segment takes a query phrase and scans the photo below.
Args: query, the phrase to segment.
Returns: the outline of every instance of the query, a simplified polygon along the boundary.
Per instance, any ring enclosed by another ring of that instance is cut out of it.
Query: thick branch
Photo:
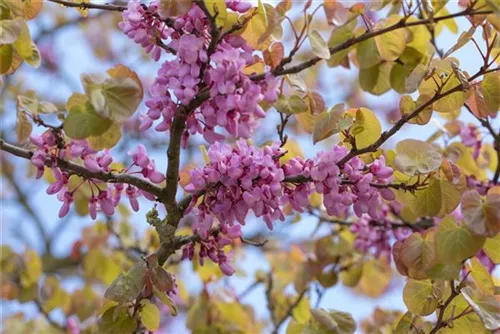
[[[199,93],[188,105],[179,107],[173,121],[169,145],[167,152],[168,162],[166,177],[167,183],[165,188],[163,189],[161,198],[167,209],[169,216],[169,223],[176,227],[182,217],[182,213],[176,202],[176,196],[178,188],[179,174],[180,158],[181,144],[182,138],[186,125],[186,120],[189,114],[201,105],[209,96],[209,90],[204,87]]]
[[[127,9],[127,7],[125,6],[114,5],[108,4],[97,4],[91,3],[77,2],[73,2],[65,0],[47,0],[47,1],[59,4],[68,7],[83,9],[96,9],[112,11],[123,11]]]
[[[127,174],[120,174],[101,172],[91,172],[85,167],[81,165],[60,159],[57,159],[56,165],[63,170],[83,177],[89,179],[95,179],[111,183],[121,183],[133,185],[140,189],[159,197],[162,195],[162,189],[146,180]],[[1,139],[0,140],[0,149],[19,157],[26,159],[31,159],[33,152],[8,143]],[[50,168],[52,165],[52,161],[47,159],[46,164]]]
[[[34,40],[35,44],[36,44],[45,37],[51,35],[55,33],[63,30],[66,28],[91,20],[100,18],[106,15],[110,15],[110,13],[104,11],[92,16],[85,17],[81,16],[76,19],[71,19],[62,22],[52,27],[41,30],[38,34]]]

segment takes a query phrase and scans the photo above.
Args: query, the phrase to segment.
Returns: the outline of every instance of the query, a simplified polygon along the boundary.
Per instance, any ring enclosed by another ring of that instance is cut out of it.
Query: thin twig
[[[296,308],[303,298],[308,290],[307,288],[302,291],[294,302],[289,307],[285,315],[276,323],[273,331],[272,332],[273,334],[277,334],[280,328],[287,319],[291,316],[294,309]]]

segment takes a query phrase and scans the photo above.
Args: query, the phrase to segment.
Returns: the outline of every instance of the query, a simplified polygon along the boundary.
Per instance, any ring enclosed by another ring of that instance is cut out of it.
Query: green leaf
[[[137,327],[137,323],[135,319],[131,317],[125,307],[117,306],[113,306],[106,311],[103,315],[99,323],[99,333],[106,334],[129,333],[133,333]]]
[[[104,118],[98,115],[91,104],[88,102],[83,105],[75,106],[70,110],[64,121],[63,126],[66,135],[74,139],[83,139],[92,136],[98,136],[102,134],[111,127],[112,121]]]
[[[404,29],[397,29],[375,36],[375,40],[378,51],[382,59],[386,61],[393,61],[399,58],[403,52],[406,47],[406,44],[409,37],[409,30],[402,28]],[[396,15],[392,15],[382,22],[377,23],[375,27],[376,30],[381,30],[399,23],[402,17]]]
[[[119,303],[123,303],[135,300],[141,292],[144,287],[145,282],[146,266],[145,262],[139,262],[132,267],[129,272],[125,273],[121,273],[118,277],[108,288],[105,293],[104,297],[111,300],[115,301]]]
[[[436,309],[438,305],[438,300],[433,296],[441,297],[444,292],[441,288],[435,285],[434,286],[430,280],[420,280],[408,279],[403,291],[403,300],[409,311],[414,314],[425,316],[432,314]]]
[[[146,299],[141,301],[141,309],[139,313],[140,318],[143,325],[150,331],[155,331],[159,328],[160,324],[160,312],[157,306]]]
[[[435,240],[436,240],[436,248],[439,261],[445,264],[452,264],[460,262],[476,254],[481,249],[485,242],[485,238],[480,236],[475,235],[464,225],[457,226],[454,218],[449,216],[440,223],[437,229]]]
[[[0,48],[0,74],[4,74],[8,72],[11,67],[11,65],[13,57],[13,49],[11,45],[1,45]]]
[[[321,35],[315,30],[313,30],[308,33],[308,37],[313,53],[320,58],[325,59],[329,59],[331,55],[327,44]]]
[[[327,310],[319,308],[315,309],[311,309],[311,314],[313,318],[332,333],[339,334],[350,334],[355,332],[357,327],[355,321],[350,314],[343,312],[332,310]]]
[[[26,26],[26,21],[22,18],[19,17],[12,20],[0,20],[0,44],[12,44],[20,37],[22,30],[23,26]]]
[[[483,80],[481,84],[484,99],[487,105],[488,111],[492,114],[496,114],[500,107],[500,76],[498,72],[493,73],[489,73],[485,75]]]
[[[432,145],[423,141],[412,139],[406,139],[399,142],[396,147],[396,152],[397,154],[394,160],[394,165],[395,169],[409,176],[412,176],[420,174],[427,174],[436,170],[441,166],[442,160],[442,154]]]
[[[327,113],[322,114],[321,117],[315,124],[313,132],[313,143],[315,144],[341,131],[349,128],[353,123],[352,118],[348,117],[344,117],[344,104],[342,103],[336,105]]]

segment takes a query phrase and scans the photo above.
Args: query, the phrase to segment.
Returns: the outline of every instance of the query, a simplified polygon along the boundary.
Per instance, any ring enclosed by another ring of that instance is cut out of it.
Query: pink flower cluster
[[[194,213],[198,221],[193,227],[194,232],[200,236],[199,245],[199,261],[200,265],[203,265],[206,257],[218,264],[221,271],[227,276],[231,276],[235,271],[231,264],[231,256],[226,254],[224,250],[225,246],[232,244],[232,240],[242,237],[241,226],[237,224],[231,226],[227,224],[222,224],[217,228],[213,230],[214,219],[207,210],[195,208]],[[195,251],[195,243],[193,242],[187,245],[183,248],[182,259],[186,259],[193,260]]]
[[[154,12],[159,9],[156,1],[148,7],[133,0],[125,12],[120,26],[128,36],[148,49],[153,48],[155,52],[159,52],[156,37],[175,54],[175,58],[164,62],[159,70],[154,85],[150,88],[151,99],[146,102],[149,111],[142,116],[140,130],[143,131],[149,128],[158,120],[154,130],[161,132],[169,130],[179,103],[187,106],[199,92],[202,87],[209,89],[210,98],[188,116],[186,130],[183,136],[184,146],[190,135],[201,134],[210,143],[223,140],[224,135],[215,131],[216,127],[224,128],[231,136],[248,138],[257,124],[257,119],[265,117],[265,113],[259,104],[262,100],[271,103],[277,99],[278,80],[270,75],[257,82],[244,73],[245,68],[256,63],[256,59],[253,55],[254,51],[242,37],[227,35],[221,39],[214,50],[209,55],[209,46],[211,42],[210,25],[202,9],[194,5],[188,13],[175,19],[172,27],[165,26]],[[251,7],[247,3],[232,0],[227,2],[228,8],[238,12],[245,12]]]
[[[389,205],[384,204],[381,209],[379,215],[380,218],[376,220],[364,213],[351,227],[351,231],[357,236],[353,246],[363,253],[371,252],[375,257],[386,256],[389,261],[392,247],[391,247],[393,240],[401,241],[407,238],[412,233],[411,229],[404,227],[394,227],[388,217],[390,210]]]
[[[347,162],[343,166],[343,171],[342,176],[337,163],[348,154],[348,149],[341,146],[334,146],[333,150],[328,152],[320,152],[317,157],[317,161],[310,172],[311,177],[315,185],[315,189],[318,193],[323,194],[323,202],[329,215],[339,217],[348,216],[351,205],[355,213],[359,217],[366,213],[373,218],[378,218],[381,204],[381,197],[390,200],[394,199],[394,195],[390,189],[384,188],[379,190],[372,185],[377,184],[388,184],[392,179],[393,170],[385,165],[385,160],[383,156],[373,162],[370,166],[366,166],[360,158],[356,157]]]
[[[231,225],[236,221],[244,226],[246,216],[251,209],[256,217],[262,217],[270,230],[273,228],[272,221],[285,219],[280,207],[280,199],[282,192],[281,183],[285,177],[278,158],[281,153],[278,143],[262,148],[248,146],[245,140],[239,140],[234,148],[229,145],[216,143],[209,148],[208,153],[210,163],[203,168],[196,168],[191,173],[191,182],[184,189],[192,194],[209,187],[203,198],[203,204],[198,207],[204,213],[209,211],[223,224]],[[206,229],[212,227],[207,225]]]
[[[394,200],[394,194],[390,189],[376,186],[388,184],[392,179],[393,170],[385,165],[385,160],[383,156],[377,159],[372,164],[367,165],[357,157],[353,158],[342,166],[342,170],[338,165],[339,161],[348,154],[348,149],[342,146],[334,146],[332,150],[327,152],[320,152],[314,160],[305,160],[300,158],[292,159],[283,167],[286,176],[293,176],[300,175],[313,181],[315,191],[323,195],[323,203],[329,215],[339,217],[348,216],[351,205],[358,218],[366,213],[373,218],[378,218],[382,202],[381,199]],[[292,188],[285,184],[285,197],[295,210],[301,212],[309,204],[308,197],[312,189],[309,185],[302,182]]]
[[[113,160],[108,149],[97,152],[90,147],[86,140],[73,140],[66,144],[61,134],[48,129],[40,136],[34,135],[30,136],[31,141],[37,148],[31,159],[32,164],[37,168],[36,178],[42,177],[46,166],[50,167],[55,180],[46,190],[47,194],[52,195],[57,194],[57,198],[63,203],[58,214],[61,218],[67,215],[74,200],[74,193],[80,189],[83,184],[88,184],[91,193],[88,203],[89,214],[92,219],[96,219],[98,211],[102,211],[105,215],[110,216],[114,214],[115,207],[119,204],[123,190],[128,198],[133,211],[139,211],[138,197],[142,195],[149,200],[155,200],[154,196],[131,185],[125,185],[120,183],[108,184],[96,179],[85,179],[75,186],[69,187],[70,175],[56,166],[59,159],[64,160],[83,161],[83,165],[91,172],[96,173],[102,172],[107,173],[112,171],[111,166]],[[156,170],[154,161],[149,159],[145,147],[140,144],[136,151],[130,153],[134,162],[125,170],[131,174],[140,173],[154,183],[160,183],[165,180],[165,176]],[[131,167],[139,167],[141,171],[130,172]]]
[[[130,38],[143,47],[144,47],[147,53],[151,53],[152,58],[156,61],[160,60],[162,48],[158,44],[158,40],[167,39],[172,32],[160,18],[157,14],[160,5],[159,1],[151,1],[150,5],[146,6],[140,3],[140,1],[129,1],[127,9],[123,13],[123,21],[118,24],[119,28]]]
[[[197,222],[193,226],[194,233],[200,235],[201,240],[208,240],[217,220],[222,228],[234,227],[235,221],[244,226],[247,215],[251,211],[258,217],[262,217],[269,229],[273,228],[273,221],[285,219],[281,208],[288,203],[296,211],[303,212],[309,205],[309,196],[314,190],[323,195],[323,203],[329,215],[340,217],[348,215],[351,207],[360,218],[359,232],[360,246],[363,240],[381,244],[379,233],[368,235],[373,231],[362,228],[371,219],[382,219],[388,214],[382,199],[393,200],[395,195],[388,188],[380,187],[389,183],[392,178],[392,169],[386,166],[383,156],[369,165],[364,164],[359,158],[355,158],[344,164],[342,170],[337,164],[349,151],[344,147],[336,146],[330,151],[321,153],[314,159],[295,158],[281,166],[279,162],[281,152],[277,144],[263,148],[249,147],[244,140],[239,140],[234,147],[217,143],[209,148],[208,154],[210,161],[204,168],[197,168],[191,171],[191,182],[184,188],[188,192],[194,194],[205,191],[202,202],[194,212]],[[197,198],[193,198],[191,205],[196,204]],[[371,248],[372,244],[363,247]]]
[[[482,141],[479,130],[475,125],[471,124],[465,124],[460,121],[460,139],[464,145],[473,149],[473,155],[474,159],[478,158],[482,145]]]

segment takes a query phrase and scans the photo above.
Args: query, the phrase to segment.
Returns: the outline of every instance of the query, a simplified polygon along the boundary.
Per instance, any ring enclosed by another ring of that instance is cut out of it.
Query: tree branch
[[[308,288],[305,288],[300,294],[294,302],[289,307],[285,315],[275,324],[275,328],[272,332],[273,334],[277,334],[280,328],[287,319],[291,316],[294,309],[296,308],[303,298],[308,290]]]
[[[158,197],[162,197],[162,189],[146,180],[127,174],[117,174],[110,172],[109,173],[103,172],[91,172],[85,167],[81,165],[61,159],[57,159],[56,166],[64,170],[88,179],[95,179],[111,183],[120,183],[129,184]],[[0,138],[0,149],[4,151],[25,159],[31,159],[33,152],[8,143]],[[51,167],[52,165],[52,160],[46,160],[46,166]]]
[[[333,55],[336,53],[347,49],[354,45],[369,39],[386,33],[398,29],[421,25],[425,25],[463,16],[486,15],[493,13],[492,11],[474,11],[469,8],[465,10],[457,13],[431,18],[433,19],[424,19],[412,22],[406,22],[407,18],[403,18],[397,23],[389,27],[379,30],[369,31],[358,37],[349,40],[335,47],[330,48],[330,54]],[[313,66],[323,59],[319,57],[314,57],[309,60],[285,69],[277,68],[270,72],[275,76],[280,76],[282,75],[298,73],[308,68]],[[263,74],[252,76],[252,80],[260,80],[264,79],[267,73],[263,73]]]
[[[79,2],[73,2],[65,0],[47,0],[47,1],[59,4],[68,7],[83,9],[96,9],[112,11],[117,11],[121,12],[127,9],[127,7],[125,6],[114,5],[108,4],[98,4]]]
[[[40,312],[45,318],[50,325],[55,329],[61,332],[66,333],[66,328],[62,326],[51,318],[49,314],[44,308],[42,303],[37,297],[34,301],[35,304]]]
[[[435,102],[447,96],[459,91],[464,90],[463,84],[460,84],[443,93],[439,92],[436,94],[429,100],[423,104],[411,113],[404,115],[401,119],[397,121],[391,129],[387,131],[382,133],[378,140],[373,144],[361,149],[357,149],[353,150],[337,163],[341,166],[356,156],[360,155],[365,153],[374,152],[383,144],[390,138],[400,130],[408,121],[416,117],[424,110]],[[481,67],[481,70],[467,80],[471,82],[483,75],[487,72],[487,69]],[[493,70],[500,70],[500,68],[496,68],[498,69]]]

